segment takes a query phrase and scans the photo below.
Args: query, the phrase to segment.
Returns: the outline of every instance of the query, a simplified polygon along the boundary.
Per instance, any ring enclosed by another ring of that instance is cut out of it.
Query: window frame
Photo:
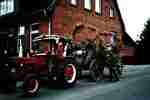
[[[32,23],[30,26],[30,33],[33,34],[39,33],[39,31],[40,23],[38,22],[34,22],[36,23]],[[33,29],[32,27],[35,25],[38,25],[38,29],[34,30]]]
[[[86,8],[86,3],[85,5],[86,2],[84,1],[88,1],[88,0],[84,0],[83,4],[84,3],[84,5],[83,6],[85,10],[91,11],[92,9],[92,0],[89,0],[89,1],[90,8]]]
[[[17,45],[17,52],[20,57],[24,56],[23,55],[23,53],[25,49],[25,37],[26,27],[24,25],[20,25],[18,28],[18,32]]]
[[[14,12],[15,10],[15,0],[3,0],[5,1],[1,1],[0,4],[0,16],[3,16]]]
[[[97,6],[96,7],[97,1],[96,3],[97,0],[95,0],[95,12],[97,15],[101,15],[102,13],[102,0],[98,0],[99,1],[98,4],[99,2],[98,8],[96,8]],[[97,11],[98,9],[99,7],[99,11]]]
[[[25,35],[25,25],[24,27],[23,25],[19,27],[19,34],[17,35],[21,36]]]
[[[109,9],[109,15],[110,17],[114,17],[115,13],[114,15],[115,11],[114,13],[114,9],[115,8],[111,7]]]
[[[111,32],[112,36],[111,39],[111,43],[112,47],[116,47],[116,38],[117,32]]]
[[[77,6],[78,2],[77,1],[79,0],[74,0],[70,0],[70,5],[75,6]],[[73,1],[76,3],[74,5]]]

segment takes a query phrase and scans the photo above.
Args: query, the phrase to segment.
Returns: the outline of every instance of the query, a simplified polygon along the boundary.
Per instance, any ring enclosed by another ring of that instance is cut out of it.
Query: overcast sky
[[[144,25],[148,18],[150,18],[150,11],[149,13],[150,7],[150,0],[118,0],[119,7],[124,21],[126,28],[127,33],[130,35],[133,40],[137,40],[138,39],[137,35],[141,33],[144,27]]]

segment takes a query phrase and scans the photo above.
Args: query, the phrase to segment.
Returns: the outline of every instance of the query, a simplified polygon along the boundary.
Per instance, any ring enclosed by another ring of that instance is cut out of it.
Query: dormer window
[[[71,0],[71,4],[73,5],[77,5],[77,0]]]
[[[95,0],[95,11],[97,14],[101,14],[101,0]]]
[[[92,4],[91,0],[84,0],[84,8],[88,10],[91,10],[91,6]]]

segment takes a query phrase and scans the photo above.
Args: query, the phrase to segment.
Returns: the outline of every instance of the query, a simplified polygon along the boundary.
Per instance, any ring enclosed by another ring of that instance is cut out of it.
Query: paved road
[[[144,67],[134,66],[137,68],[133,68],[133,66],[129,66],[125,71],[124,75],[121,80],[122,81],[116,82],[109,82],[105,80],[106,81],[91,82],[84,80],[82,80],[78,81],[75,87],[65,90],[55,89],[43,87],[40,91],[40,95],[39,95],[36,97],[25,98],[21,98],[20,95],[21,91],[17,90],[19,91],[15,94],[8,95],[0,94],[0,100],[150,100],[150,65],[145,66]]]

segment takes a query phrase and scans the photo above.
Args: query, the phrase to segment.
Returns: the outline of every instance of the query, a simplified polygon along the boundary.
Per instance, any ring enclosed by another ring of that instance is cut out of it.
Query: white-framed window
[[[15,8],[14,10],[15,7],[14,2],[14,0],[4,0],[0,2],[0,16],[6,15],[6,14],[14,12]]]
[[[116,45],[116,32],[110,32],[112,33],[111,42],[112,47],[115,47]]]
[[[109,11],[110,15],[109,13],[110,17],[112,17],[114,16],[114,9],[111,7],[110,7]]]
[[[39,27],[40,23],[36,22],[37,23],[32,23],[30,27],[30,33],[33,34],[39,33]]]
[[[35,50],[37,50],[39,47],[39,43],[34,41],[37,37],[41,35],[40,31],[39,30],[40,23],[39,22],[35,22],[31,24],[30,27],[30,49]]]
[[[90,10],[91,10],[92,4],[91,0],[84,0],[84,8]]]
[[[7,0],[7,6],[8,4],[7,9],[7,13],[15,11],[14,10],[14,0]]]
[[[23,57],[24,46],[24,42],[25,30],[25,26],[19,26],[18,33],[17,47],[17,52],[19,57]]]
[[[95,0],[95,12],[99,14],[101,14],[101,0]]]
[[[19,35],[25,35],[25,26],[20,26],[19,29]]]
[[[2,1],[0,4],[0,15],[4,15],[6,11],[4,10],[6,10],[5,7],[5,1]]]
[[[77,5],[77,0],[71,0],[71,4],[73,5]]]

